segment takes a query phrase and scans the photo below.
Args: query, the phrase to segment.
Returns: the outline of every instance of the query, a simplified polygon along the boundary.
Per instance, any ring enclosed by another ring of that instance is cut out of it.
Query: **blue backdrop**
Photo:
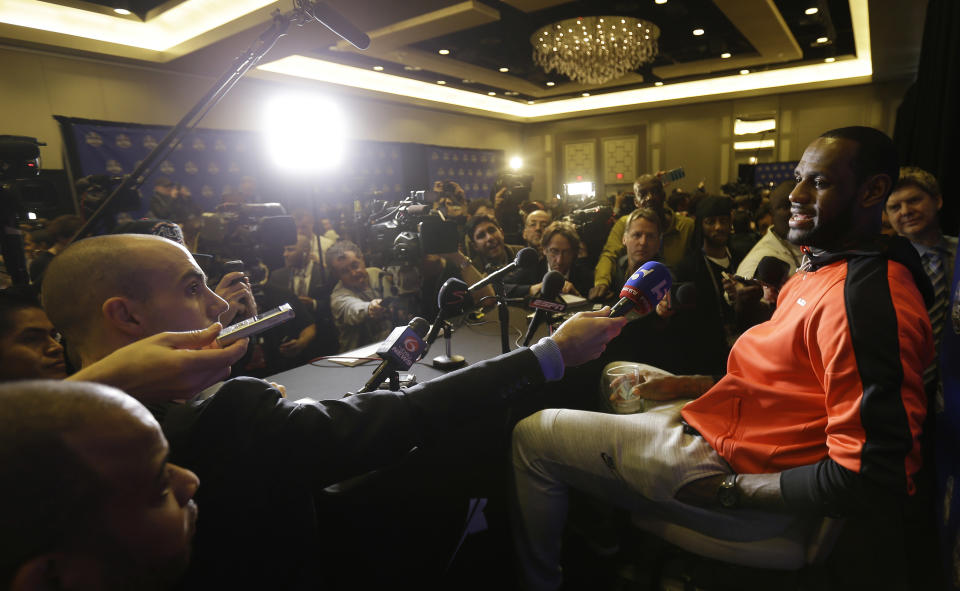
[[[355,141],[346,146],[342,166],[321,178],[303,179],[290,175],[284,177],[270,164],[261,148],[263,144],[258,132],[194,129],[185,135],[179,145],[163,159],[157,170],[141,187],[144,200],[140,213],[145,211],[157,179],[162,176],[189,187],[196,202],[207,211],[212,211],[219,202],[222,194],[233,191],[245,175],[256,178],[260,200],[282,202],[299,201],[312,195],[319,195],[330,201],[352,200],[377,193],[379,199],[398,200],[407,195],[408,191],[430,189],[434,180],[454,180],[463,187],[468,198],[487,197],[504,161],[503,150],[478,150],[393,142]],[[170,127],[93,120],[55,116],[61,127],[73,179],[93,174],[123,175],[131,172],[168,131]]]

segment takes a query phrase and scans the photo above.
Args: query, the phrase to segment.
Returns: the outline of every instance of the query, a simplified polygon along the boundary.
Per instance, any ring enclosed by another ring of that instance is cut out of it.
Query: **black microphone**
[[[428,322],[420,317],[414,317],[407,326],[395,328],[383,342],[376,352],[383,360],[373,373],[360,392],[368,392],[378,389],[385,377],[389,377],[392,372],[409,369],[422,356],[425,346],[423,339],[429,328]]]
[[[323,2],[314,1],[308,3],[307,11],[309,15],[337,35],[358,49],[364,50],[370,46],[370,37],[360,30],[341,14]]]
[[[625,315],[635,308],[640,317],[648,314],[669,291],[672,283],[672,278],[666,266],[655,261],[649,261],[636,270],[628,279],[620,293],[621,299],[613,306],[608,317],[617,317]]]
[[[462,310],[465,298],[468,294],[468,285],[459,278],[451,277],[441,286],[437,296],[438,314],[425,339],[424,356],[441,331],[446,318],[459,314]]]
[[[538,299],[553,301],[560,293],[566,280],[562,273],[554,270],[550,270],[542,277],[541,297]],[[545,310],[541,308],[537,308],[528,326],[528,328],[524,336],[523,347],[528,346],[534,334],[539,326],[545,319],[549,313]]]
[[[539,259],[539,255],[536,249],[531,247],[527,247],[520,250],[517,254],[515,260],[495,271],[468,288],[471,291],[481,288],[494,281],[501,281],[503,277],[517,268],[525,269],[536,265]]]
[[[790,273],[790,266],[787,262],[770,255],[761,258],[754,272],[754,279],[758,280],[763,284],[778,289],[784,284]]]

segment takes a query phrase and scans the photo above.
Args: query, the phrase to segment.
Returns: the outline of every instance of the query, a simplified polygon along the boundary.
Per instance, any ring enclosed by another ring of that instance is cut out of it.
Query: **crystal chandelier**
[[[636,18],[620,16],[591,16],[563,20],[540,28],[530,38],[533,49],[533,61],[547,72],[555,71],[577,82],[589,84],[600,84],[622,77],[645,63],[652,62],[658,52],[657,40],[660,34],[659,28],[651,22]]]

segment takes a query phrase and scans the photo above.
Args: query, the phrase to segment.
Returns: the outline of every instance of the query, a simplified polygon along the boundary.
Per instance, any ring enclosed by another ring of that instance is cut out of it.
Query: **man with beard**
[[[895,145],[883,132],[861,126],[827,131],[808,146],[796,168],[788,238],[807,249],[801,269],[782,289],[773,318],[743,334],[730,352],[727,374],[715,383],[713,377],[651,374],[631,391],[636,397],[663,402],[645,413],[625,416],[560,409],[544,410],[518,423],[513,436],[516,504],[515,538],[527,589],[557,589],[561,583],[561,543],[570,486],[585,491],[646,518],[722,540],[750,542],[774,538],[791,541],[781,557],[803,565],[808,531],[818,515],[846,516],[863,531],[862,547],[855,548],[832,573],[837,577],[851,576],[858,586],[872,578],[876,589],[905,587],[903,506],[920,465],[919,435],[926,410],[921,373],[933,358],[932,334],[924,302],[931,291],[915,251],[901,239],[880,240],[881,210],[899,174]],[[850,588],[850,581],[838,581],[837,588]]]
[[[789,196],[796,183],[792,181],[783,181],[770,194],[771,223],[758,242],[743,259],[737,268],[737,275],[747,278],[752,278],[761,259],[767,256],[771,256],[786,263],[789,268],[788,273],[791,277],[799,267],[802,254],[799,247],[786,239],[789,231],[790,205]]]
[[[638,208],[652,209],[663,218],[662,229],[662,257],[664,264],[672,268],[680,262],[684,256],[694,232],[694,222],[689,218],[678,215],[665,205],[666,197],[661,179],[657,175],[645,174],[636,179],[634,185],[635,201]],[[589,298],[595,300],[602,300],[616,295],[611,288],[618,258],[623,254],[623,237],[626,227],[627,216],[625,215],[616,222],[611,230],[596,267],[594,278],[594,286],[590,291]]]
[[[96,589],[107,591],[133,589],[148,591],[170,588],[182,573],[188,560],[198,511],[192,500],[200,482],[193,473],[167,461],[168,444],[157,422],[140,403],[120,391],[103,385],[45,380],[19,382],[0,386],[0,471],[11,479],[0,490],[0,587],[20,591],[57,589],[70,590]]]

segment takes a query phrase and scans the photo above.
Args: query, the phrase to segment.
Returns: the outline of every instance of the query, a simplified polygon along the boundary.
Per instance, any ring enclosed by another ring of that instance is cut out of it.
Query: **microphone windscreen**
[[[694,283],[690,282],[686,282],[677,287],[674,297],[675,299],[674,306],[686,308],[691,308],[696,306],[696,288]]]
[[[465,298],[468,292],[468,287],[466,283],[459,278],[451,277],[442,285],[438,293],[437,300],[438,309],[444,312],[445,316],[456,315],[463,307]]]
[[[541,295],[541,299],[551,300],[555,299],[560,293],[566,280],[562,273],[555,270],[551,270],[544,275],[542,280]]]
[[[629,277],[621,291],[620,297],[630,300],[641,314],[646,314],[668,293],[672,284],[672,279],[667,267],[660,263],[653,261],[649,261],[643,265]]]
[[[536,249],[531,247],[525,247],[517,253],[515,260],[517,267],[522,268],[529,268],[535,266],[539,260],[539,255]]]
[[[781,287],[789,275],[790,266],[787,262],[769,255],[761,258],[754,273],[754,278],[759,280],[764,283],[777,287]]]
[[[423,338],[428,332],[430,327],[430,323],[425,319],[421,317],[415,317],[408,323],[408,327],[416,333],[419,337]]]

